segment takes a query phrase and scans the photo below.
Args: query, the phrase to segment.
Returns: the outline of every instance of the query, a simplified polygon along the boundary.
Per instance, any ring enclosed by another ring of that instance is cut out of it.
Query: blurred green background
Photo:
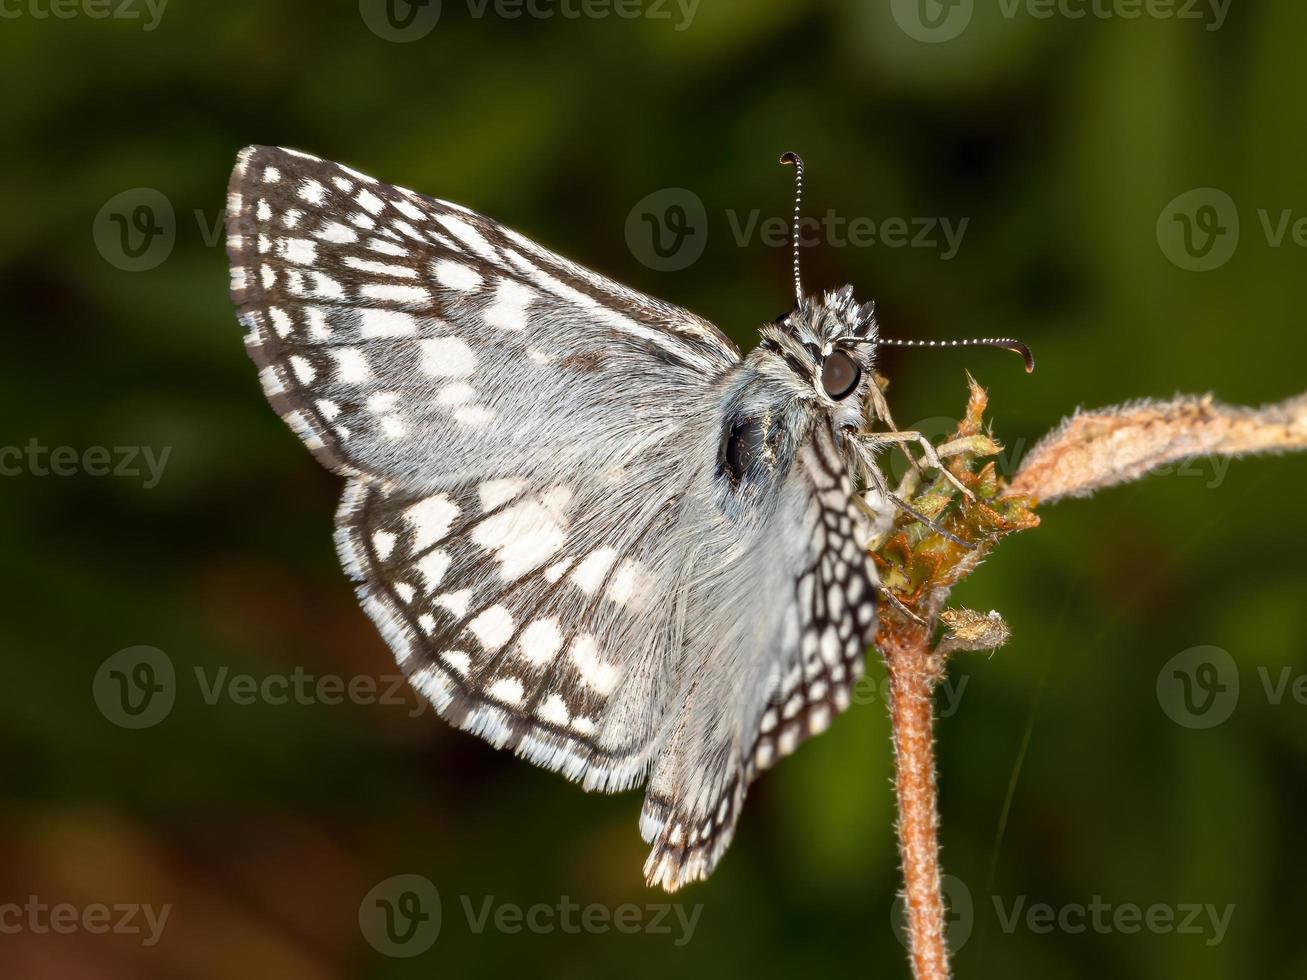
[[[996,431],[1016,456],[1072,409],[1187,391],[1255,405],[1303,390],[1304,251],[1283,219],[1307,218],[1307,6],[1293,0],[1212,4],[848,2],[705,0],[696,6],[536,0],[535,14],[501,2],[446,0],[439,7],[333,2],[124,4],[111,0],[6,0],[0,9],[3,410],[2,502],[5,680],[0,686],[0,902],[171,906],[161,934],[41,931],[28,912],[0,916],[0,975],[44,977],[908,975],[890,917],[898,886],[886,711],[875,682],[831,729],[754,785],[736,840],[712,880],[681,893],[660,925],[640,878],[639,796],[594,797],[447,727],[388,680],[398,673],[336,563],[330,530],[340,482],[320,468],[264,402],[232,311],[219,225],[228,173],[242,145],[291,145],[482,211],[615,278],[706,315],[744,344],[791,301],[787,250],[739,228],[790,214],[791,173],[775,163],[786,148],[806,156],[808,215],[968,221],[959,248],[815,241],[803,254],[808,286],[854,284],[892,336],[925,338],[1011,334],[1029,341],[1040,361],[1032,378],[1002,352],[885,352],[895,418],[938,434],[964,404],[966,368],[990,388]],[[1307,670],[1305,459],[1285,457],[1192,467],[1045,511],[1043,527],[1008,541],[953,600],[1004,613],[1015,634],[1007,649],[958,661],[939,703],[943,833],[960,977],[1297,977],[1307,975],[1299,830],[1307,810],[1307,710],[1292,686]],[[358,923],[365,895],[400,873],[425,876],[443,901],[439,939],[410,958],[391,956]],[[167,716],[136,730],[103,704],[118,650],[157,647],[176,676]],[[558,905],[564,899],[612,914],[628,902],[637,931],[477,928],[464,907]],[[702,204],[693,259],[661,270],[638,231],[669,193]],[[232,678],[294,678],[381,678],[376,696],[241,704]],[[1195,646],[1217,647],[1219,725],[1177,708],[1170,660]],[[93,476],[92,446],[170,452],[160,475]],[[27,446],[73,448],[75,476],[42,475]],[[1128,927],[1153,905],[1173,926]]]

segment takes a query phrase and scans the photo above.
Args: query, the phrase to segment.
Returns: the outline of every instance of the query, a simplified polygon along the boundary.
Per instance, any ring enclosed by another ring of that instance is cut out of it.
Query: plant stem
[[[928,631],[914,625],[888,631],[880,646],[888,667],[891,694],[890,709],[896,764],[896,793],[899,811],[897,831],[904,878],[910,956],[916,980],[945,980],[950,974],[944,931],[945,919],[938,848],[938,817],[933,724],[933,689],[943,673],[943,658],[931,649]]]

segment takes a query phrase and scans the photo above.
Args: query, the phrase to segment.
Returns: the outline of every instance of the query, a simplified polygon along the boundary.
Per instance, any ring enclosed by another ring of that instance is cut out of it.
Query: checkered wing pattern
[[[463,207],[379,182],[349,168],[290,150],[253,147],[242,152],[228,192],[228,240],[233,295],[265,393],[274,408],[325,465],[348,479],[337,521],[337,549],[366,609],[413,683],[450,722],[594,789],[613,791],[651,782],[642,826],[654,844],[647,877],[669,889],[707,874],[728,841],[749,779],[841,708],[870,633],[872,572],[858,546],[843,465],[828,431],[776,487],[769,520],[734,527],[712,498],[720,387],[741,366],[739,351],[719,331],[695,315],[622,287]]]

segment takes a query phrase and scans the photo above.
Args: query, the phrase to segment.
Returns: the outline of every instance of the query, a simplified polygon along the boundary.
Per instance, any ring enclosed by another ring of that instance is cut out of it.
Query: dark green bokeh
[[[378,37],[355,3],[168,3],[159,21],[41,17],[46,0],[7,2],[0,24],[0,103],[5,445],[172,447],[161,479],[16,474],[1,479],[5,592],[0,900],[174,904],[161,942],[147,949],[135,936],[0,934],[0,972],[14,976],[428,976],[907,975],[889,915],[898,885],[887,725],[875,685],[825,734],[754,786],[735,843],[713,879],[676,897],[703,910],[685,946],[669,935],[474,932],[461,903],[662,903],[640,885],[639,796],[592,797],[402,705],[209,704],[195,674],[393,676],[396,670],[337,566],[329,530],[340,481],[320,469],[264,403],[227,297],[227,264],[216,229],[235,152],[251,142],[292,145],[480,210],[611,276],[707,315],[742,343],[791,301],[787,250],[732,231],[751,217],[787,218],[791,175],[775,159],[791,148],[807,158],[809,215],[969,219],[961,250],[817,244],[803,255],[809,286],[854,283],[896,337],[1022,336],[1040,358],[1032,378],[1004,353],[885,353],[896,420],[938,433],[965,403],[964,368],[990,388],[997,435],[1017,454],[1073,408],[1187,391],[1255,405],[1302,390],[1303,248],[1269,243],[1259,212],[1307,217],[1307,6],[1288,0],[1240,3],[1218,22],[1204,0],[1200,19],[1007,15],[983,0],[958,38],[923,44],[895,22],[911,4],[705,0],[687,21],[673,3],[666,18],[508,18],[465,0],[445,0],[436,29],[410,44]],[[996,656],[957,662],[950,683],[961,699],[940,725],[944,861],[974,902],[973,930],[955,959],[959,976],[1288,977],[1307,973],[1297,832],[1307,804],[1307,705],[1265,689],[1306,671],[1302,501],[1307,460],[1279,457],[1182,472],[1046,510],[1043,528],[1007,541],[954,600],[1005,614],[1016,639]],[[1234,905],[1224,938],[1170,932],[1005,928],[995,905],[1089,905],[1096,897],[1113,906]],[[358,929],[359,901],[378,881],[399,872],[426,875],[444,898],[442,935],[420,958],[376,954]],[[164,650],[177,670],[177,705],[159,725],[135,732],[114,725],[95,707],[92,679],[110,654],[142,643]],[[1227,722],[1205,731],[1176,725],[1158,704],[1157,674],[1176,653],[1201,644],[1228,649],[1240,667],[1241,698]],[[1180,193],[1207,186],[1230,195],[1242,224],[1238,251],[1212,272],[1183,271],[1159,245],[1158,219]],[[92,234],[105,203],[136,187],[160,191],[176,211],[175,246],[166,261],[142,273],[118,269]],[[666,187],[692,191],[707,215],[704,255],[677,272],[649,269],[625,233],[635,203]]]

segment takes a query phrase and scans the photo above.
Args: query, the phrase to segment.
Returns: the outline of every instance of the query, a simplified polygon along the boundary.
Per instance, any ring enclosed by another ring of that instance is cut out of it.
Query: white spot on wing
[[[453,413],[455,420],[464,425],[474,428],[479,428],[488,424],[494,419],[494,413],[490,410],[481,406],[466,405],[457,408]]]
[[[462,338],[450,337],[422,339],[419,343],[421,358],[420,368],[426,375],[441,377],[466,377],[473,372],[477,364],[477,359],[470,346]]]
[[[446,288],[458,291],[471,291],[480,286],[483,280],[480,274],[468,266],[446,259],[441,259],[434,263],[434,274],[438,283]]]
[[[481,256],[495,262],[499,260],[498,254],[475,227],[465,220],[459,217],[451,215],[440,215],[437,220],[453,234]]]
[[[471,596],[471,589],[463,589],[437,596],[435,602],[440,606],[446,609],[452,614],[460,619],[466,615]]]
[[[466,404],[474,400],[477,395],[476,390],[466,383],[460,382],[455,382],[444,386],[439,390],[436,400],[439,405],[446,406],[456,406]]]
[[[562,521],[562,510],[567,500],[553,501],[542,498],[522,501],[487,519],[477,526],[472,535],[473,541],[482,548],[495,552],[500,566],[500,577],[506,581],[514,581],[526,572],[543,564],[562,547],[565,537]]]
[[[513,279],[502,279],[496,288],[494,301],[483,311],[483,318],[489,326],[513,332],[523,331],[527,325],[527,308],[536,296],[534,291]]]
[[[584,593],[591,594],[598,589],[617,556],[616,550],[611,547],[601,547],[590,554],[580,563],[572,574],[572,580]]]
[[[536,620],[526,627],[519,640],[519,644],[522,657],[530,663],[537,665],[550,661],[562,646],[562,636],[556,618],[550,617]]]
[[[379,213],[384,208],[385,202],[378,197],[369,190],[365,188],[359,192],[356,198],[357,203],[369,213],[375,215]]]
[[[519,678],[504,678],[497,681],[488,688],[488,692],[491,697],[506,704],[516,706],[522,703],[524,692],[523,684]]]
[[[466,676],[470,665],[470,657],[466,652],[458,650],[449,650],[440,652],[441,659],[446,663],[457,673],[462,676]]]
[[[304,178],[298,190],[298,196],[305,201],[314,205],[321,205],[325,199],[325,189],[319,181],[311,178]]]
[[[574,640],[569,650],[569,654],[580,675],[583,682],[598,693],[606,696],[614,690],[618,679],[619,673],[616,667],[603,659],[600,655],[595,637],[587,633],[579,636]]]
[[[438,550],[425,555],[417,562],[417,568],[424,578],[427,593],[434,592],[448,570],[452,562],[451,556],[447,552]]]
[[[481,506],[484,511],[490,511],[509,501],[518,495],[525,488],[525,481],[518,479],[508,478],[484,481],[479,485],[479,494]]]
[[[383,283],[372,283],[364,285],[360,288],[360,294],[366,298],[387,301],[419,304],[431,302],[431,294],[425,289],[420,287]]]
[[[511,637],[514,627],[512,616],[503,605],[495,605],[484,610],[468,623],[467,629],[475,635],[483,648],[490,652],[497,650]]]
[[[537,716],[547,723],[563,727],[567,726],[569,722],[569,713],[565,703],[559,694],[553,692],[537,710]]]
[[[418,333],[417,321],[412,315],[399,311],[384,309],[363,309],[360,321],[360,335],[364,338],[388,338],[414,336]]]
[[[350,384],[361,384],[371,379],[371,371],[366,357],[358,347],[332,349],[331,353],[337,361],[337,377],[340,382]]]
[[[412,505],[404,511],[404,516],[414,528],[415,538],[412,547],[415,551],[423,550],[445,537],[453,521],[460,513],[459,507],[444,494],[437,494],[423,499]]]
[[[378,531],[373,534],[372,540],[374,549],[378,558],[383,561],[388,558],[392,551],[397,539],[397,535],[391,532],[385,531]]]
[[[355,230],[343,224],[334,221],[326,224],[315,233],[316,237],[324,241],[337,244],[347,244],[356,242],[359,236]]]
[[[281,242],[281,254],[287,261],[301,265],[313,265],[317,260],[316,243],[308,239],[286,239]]]
[[[612,601],[620,605],[642,606],[650,584],[647,571],[641,563],[627,559],[618,568],[614,575],[607,594]]]

